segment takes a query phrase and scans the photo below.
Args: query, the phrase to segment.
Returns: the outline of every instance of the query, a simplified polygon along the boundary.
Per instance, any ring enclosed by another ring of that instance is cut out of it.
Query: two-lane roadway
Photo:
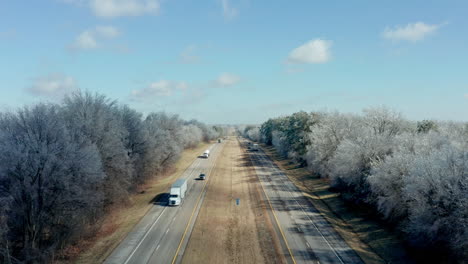
[[[333,228],[330,224],[310,202],[306,199],[302,193],[261,149],[257,151],[248,151],[268,201],[281,232],[281,236],[286,242],[287,251],[284,253],[292,255],[292,263],[335,263],[333,264],[363,263],[359,256],[349,246]]]
[[[187,193],[181,205],[173,207],[168,205],[168,195],[161,201],[155,204],[120,244],[111,254],[104,263],[109,264],[121,264],[168,263],[179,263],[183,253],[192,228],[205,194],[206,186],[209,182],[210,178],[210,173],[215,163],[217,158],[223,147],[224,143],[215,143],[210,148],[211,155],[208,159],[200,158],[196,159],[180,178],[187,179]],[[199,173],[204,173],[208,176],[206,180],[198,180]]]

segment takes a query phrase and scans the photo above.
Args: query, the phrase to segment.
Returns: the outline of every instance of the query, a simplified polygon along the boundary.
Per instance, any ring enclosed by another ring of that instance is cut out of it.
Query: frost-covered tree
[[[148,135],[146,151],[142,161],[143,165],[143,172],[144,178],[151,177],[167,168],[177,160],[184,146],[184,141],[182,133],[182,121],[175,115],[169,115],[162,113],[150,113],[144,121],[144,125],[146,132]]]
[[[302,114],[271,119],[261,125],[262,140],[267,144],[271,144],[283,155],[293,156],[297,149],[294,144],[300,144],[308,150],[304,156],[309,169],[331,179],[331,183],[348,200],[373,206],[386,219],[393,222],[416,245],[422,247],[448,248],[456,259],[467,259],[468,245],[468,179],[467,159],[468,155],[468,123],[423,121],[418,123],[405,120],[398,112],[382,107],[365,109],[363,115],[332,113],[313,113],[308,131],[293,123]],[[306,131],[308,141],[294,142],[302,132]]]
[[[420,133],[426,133],[432,130],[437,130],[437,126],[436,122],[429,120],[424,120],[422,121],[418,121],[417,124],[417,132]]]
[[[315,115],[317,120],[313,127],[308,134],[310,144],[306,146],[307,148],[307,152],[305,158],[308,164],[310,170],[320,174],[324,177],[328,176],[330,173],[330,159],[334,156],[337,149],[340,144],[345,137],[362,126],[362,120],[358,117],[334,112],[332,113],[318,113]]]
[[[260,140],[260,131],[259,127],[252,125],[240,125],[242,126],[238,126],[237,128],[240,134],[249,139],[253,141],[259,142]]]
[[[284,156],[287,156],[288,152],[288,150],[286,142],[286,137],[283,132],[277,131],[276,130],[272,132],[272,144],[279,153]]]
[[[73,237],[95,214],[101,207],[101,197],[94,187],[103,181],[104,175],[97,148],[81,133],[69,130],[62,114],[57,106],[41,104],[34,107],[21,109],[16,113],[3,114],[0,118],[0,145],[2,149],[0,153],[0,201],[9,203],[0,207],[9,205],[6,213],[9,231],[8,235],[14,238],[12,248],[21,248],[19,256],[27,262],[45,262],[52,251]]]
[[[440,149],[431,152],[423,156],[416,156],[409,172],[410,177],[405,177],[402,195],[408,204],[408,219],[404,229],[411,239],[419,245],[435,244],[441,242],[442,245],[449,245],[459,256],[468,257],[468,182],[468,151],[454,146],[448,145]]]
[[[102,95],[85,92],[78,92],[66,97],[61,105],[41,104],[31,107],[26,107],[15,112],[0,113],[0,206],[0,262],[29,263],[45,263],[53,261],[50,256],[57,256],[56,252],[92,233],[100,223],[99,219],[112,205],[119,206],[118,201],[125,201],[137,185],[167,169],[176,161],[184,148],[196,146],[201,140],[211,140],[221,131],[197,121],[191,123],[181,120],[178,116],[161,113],[151,113],[144,120],[142,114],[127,106],[119,104]]]
[[[218,127],[209,126],[196,120],[191,120],[187,122],[186,123],[186,124],[190,124],[198,126],[202,131],[204,141],[207,142],[216,138],[220,136],[220,131],[222,134],[222,130]]]
[[[187,148],[192,148],[196,146],[201,142],[203,141],[203,133],[201,129],[197,126],[193,125],[184,125],[182,128],[182,134],[184,141],[184,147]]]

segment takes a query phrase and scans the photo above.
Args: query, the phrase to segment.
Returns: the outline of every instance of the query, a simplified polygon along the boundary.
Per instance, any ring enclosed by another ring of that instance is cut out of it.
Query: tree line
[[[413,246],[427,250],[434,248],[447,250],[455,259],[468,259],[468,123],[458,122],[439,122],[428,120],[416,122],[407,120],[399,113],[383,107],[365,109],[362,114],[345,114],[337,112],[300,112],[287,116],[270,119],[259,127],[248,126],[243,129],[244,136],[275,147],[279,153],[292,159],[322,177],[329,178],[334,189],[342,193],[342,197],[353,203],[369,207],[402,232]]]
[[[152,113],[145,116],[125,105],[120,104],[102,95],[85,92],[77,92],[65,98],[60,104],[42,103],[32,106],[27,106],[12,112],[0,112],[0,263],[43,263],[51,261],[56,253],[98,229],[100,220],[111,205],[125,201],[138,185],[170,168],[179,157],[183,149],[193,147],[203,141],[207,142],[223,134],[223,128],[208,126],[195,120],[185,121],[176,116],[162,112]]]

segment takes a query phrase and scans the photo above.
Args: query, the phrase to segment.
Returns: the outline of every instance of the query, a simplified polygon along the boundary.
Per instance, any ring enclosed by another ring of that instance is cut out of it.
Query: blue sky
[[[10,110],[23,105],[43,101],[59,101],[64,94],[79,89],[102,93],[145,113],[153,111],[165,111],[179,114],[184,118],[195,118],[208,123],[260,123],[271,117],[289,114],[296,111],[335,110],[346,112],[358,112],[367,107],[385,105],[401,112],[410,119],[447,119],[468,121],[468,1],[345,1],[274,1],[228,0],[187,1],[181,0],[0,0],[0,110]]]

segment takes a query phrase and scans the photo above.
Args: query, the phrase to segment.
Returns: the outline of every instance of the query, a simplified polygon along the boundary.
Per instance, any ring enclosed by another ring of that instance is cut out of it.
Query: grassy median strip
[[[330,185],[327,180],[314,175],[305,168],[299,167],[288,159],[283,158],[278,154],[274,148],[263,145],[263,149],[281,170],[285,172],[289,179],[293,182],[332,225],[348,244],[361,258],[366,263],[372,264],[377,263],[411,263],[400,241],[395,235],[388,231],[377,222],[372,220],[366,219],[364,213],[354,211],[347,206],[340,196],[340,194],[329,191]]]
[[[211,143],[203,143],[192,149],[185,150],[170,172],[165,175],[156,177],[140,187],[137,193],[132,195],[125,206],[110,211],[108,215],[103,218],[102,225],[98,231],[96,236],[89,240],[83,242],[77,246],[80,252],[77,257],[69,261],[62,261],[62,263],[102,263],[106,258],[119,244],[148,211],[151,207],[156,196],[166,191],[175,180],[183,174],[183,173],[193,162]]]

